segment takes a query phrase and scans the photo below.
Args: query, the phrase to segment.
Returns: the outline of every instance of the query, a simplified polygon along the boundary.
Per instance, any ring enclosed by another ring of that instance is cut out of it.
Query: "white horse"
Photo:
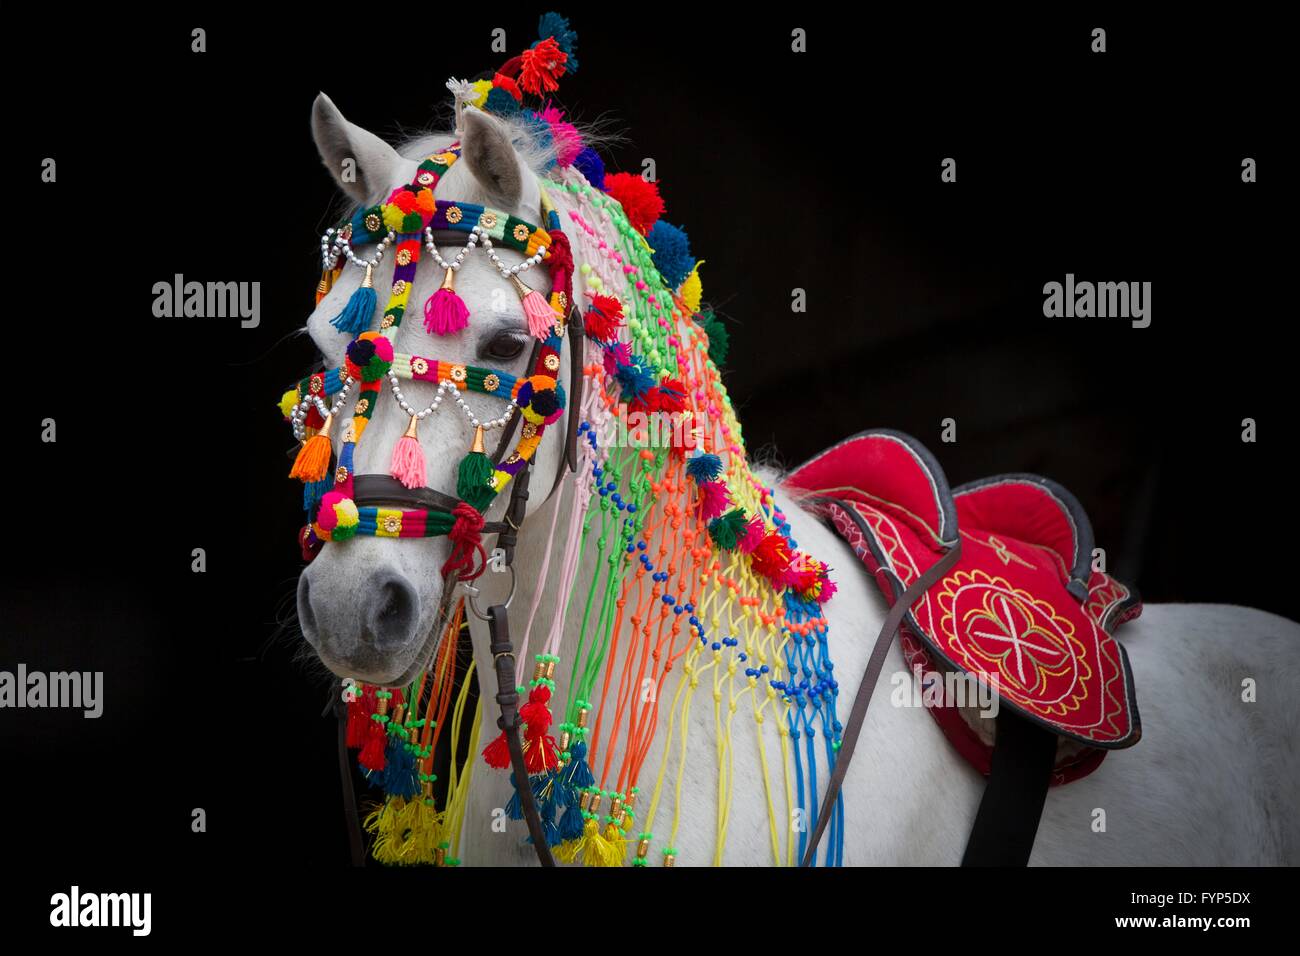
[[[1221,605],[1154,605],[1120,632],[1131,661],[1143,722],[1141,744],[1109,755],[1096,773],[1049,792],[1031,861],[1036,864],[1248,865],[1300,863],[1300,752],[1300,625],[1267,612]],[[896,643],[880,678],[844,788],[847,817],[844,845],[845,864],[955,864],[960,861],[983,788],[983,780],[952,748],[922,709],[890,706],[889,680],[906,669]],[[450,548],[445,538],[398,540],[362,537],[327,546],[300,576],[297,605],[303,634],[333,673],[388,687],[405,684],[427,664],[438,633],[443,583],[438,572]],[[771,474],[766,475],[802,549],[835,567],[839,592],[825,607],[836,677],[848,697],[857,686],[888,606],[848,546],[821,522],[786,497]],[[398,347],[405,352],[521,372],[530,348],[520,303],[482,256],[469,258],[456,284],[472,315],[465,332],[435,341],[415,319],[401,326]],[[437,184],[437,196],[487,204],[534,223],[540,220],[539,161],[518,131],[470,108],[464,118],[462,157]],[[372,204],[412,179],[418,160],[452,141],[452,136],[434,136],[397,149],[346,120],[323,93],[314,104],[313,132],[323,160],[351,201]],[[537,456],[529,511],[514,562],[518,585],[510,611],[517,641],[534,600],[541,598],[537,621],[550,621],[553,597],[542,576],[547,531],[557,507],[562,528],[574,495],[549,492],[558,469],[563,429],[549,429]],[[680,865],[715,863],[718,787],[711,707],[693,710],[678,846]],[[470,866],[536,863],[519,824],[500,834],[492,818],[512,794],[507,774],[489,770],[474,753],[474,776],[458,852]],[[723,865],[753,866],[773,863],[754,733],[736,733],[731,805]],[[466,442],[461,421],[445,414],[426,421],[420,437],[430,457],[428,485],[451,493]],[[356,472],[386,473],[388,453],[407,421],[385,400],[357,447]],[[360,280],[355,273],[339,283],[308,319],[308,331],[330,364],[340,364],[348,338],[328,324]],[[478,674],[492,684],[486,625],[470,617]],[[507,574],[483,576],[482,607],[505,597]],[[420,302],[436,288],[439,270],[420,270],[411,302]],[[485,692],[480,741],[494,737],[496,709]],[[659,766],[665,737],[662,726],[645,765],[651,774]],[[571,662],[576,628],[567,629],[559,655]],[[567,699],[567,665],[557,671],[556,700]],[[391,256],[374,278],[381,291],[391,280]],[[1257,701],[1243,701],[1243,681],[1255,682]],[[345,159],[355,160],[355,178],[339,176]],[[579,589],[591,580],[591,566],[579,570]],[[562,212],[571,196],[551,190]],[[495,415],[486,396],[469,396]],[[548,281],[535,270],[527,274],[532,284]],[[497,518],[505,501],[497,501],[487,518]],[[823,755],[817,779],[829,779]],[[575,297],[581,297],[582,277],[575,275]]]

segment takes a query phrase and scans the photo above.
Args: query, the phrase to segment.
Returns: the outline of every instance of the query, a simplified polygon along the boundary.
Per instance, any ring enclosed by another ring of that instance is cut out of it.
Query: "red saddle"
[[[964,672],[997,692],[1000,703],[1059,735],[1052,784],[1064,784],[1097,768],[1108,750],[1132,746],[1140,738],[1140,725],[1127,653],[1109,631],[1141,614],[1138,594],[1109,575],[1093,570],[1093,535],[1085,512],[1075,497],[1058,484],[1032,474],[1009,474],[973,482],[950,491],[939,463],[915,438],[891,430],[870,430],[850,438],[799,467],[784,481],[788,488],[820,498],[821,510],[864,562],[891,605],[905,589],[960,541],[961,557],[904,615],[900,640],[909,669],[928,673]],[[947,701],[930,699],[927,708],[959,752],[986,776],[991,765],[993,721],[980,719]]]

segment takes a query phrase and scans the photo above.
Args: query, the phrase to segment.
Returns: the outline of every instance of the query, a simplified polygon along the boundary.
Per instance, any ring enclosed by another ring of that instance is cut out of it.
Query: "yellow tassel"
[[[409,803],[401,796],[387,799],[384,805],[367,816],[364,826],[367,832],[376,836],[371,850],[373,858],[387,865],[395,865],[402,862],[401,857],[407,831],[411,828],[418,803]]]
[[[680,287],[679,294],[689,311],[693,314],[699,311],[702,300],[702,283],[699,276],[699,269],[705,260],[699,260]]]
[[[605,838],[600,831],[598,822],[594,817],[588,819],[584,827],[583,842],[583,863],[588,866],[605,866],[608,848]]]
[[[599,832],[594,820],[588,820],[592,832],[587,837],[583,863],[588,866],[603,867],[621,867],[626,846],[626,840],[613,822],[608,823],[603,833]]]
[[[332,416],[327,415],[318,433],[305,441],[294,462],[289,477],[300,479],[305,482],[311,482],[323,480],[328,472],[332,451],[332,443],[329,437]]]
[[[401,852],[401,862],[408,864],[433,864],[435,860],[435,849],[439,841],[438,837],[443,821],[443,815],[436,810],[431,799],[423,798],[413,804],[415,808],[408,836]]]

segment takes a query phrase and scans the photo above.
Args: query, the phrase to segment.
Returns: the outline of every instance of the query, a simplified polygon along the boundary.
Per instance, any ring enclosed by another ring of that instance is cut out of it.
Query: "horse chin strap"
[[[504,604],[494,604],[483,615],[473,601],[474,589],[467,600],[472,612],[488,624],[492,659],[497,682],[498,726],[505,734],[513,774],[531,841],[540,864],[547,868],[555,865],[531,787],[524,757],[515,678],[516,663],[508,616],[509,597]],[[577,472],[578,425],[583,397],[584,330],[581,311],[572,307],[566,329],[570,352],[570,377],[565,442],[547,501],[560,486],[567,471]],[[462,502],[432,488],[409,489],[387,474],[362,474],[354,476],[355,499],[358,505],[407,505],[451,512]],[[480,534],[495,534],[497,545],[504,553],[505,566],[511,570],[513,595],[513,556],[526,515],[533,461],[511,481],[511,492],[502,521],[484,522]],[[344,775],[345,802],[351,825],[349,830],[354,865],[363,865],[359,856],[360,828],[351,787],[344,738],[341,733],[341,771]],[[443,605],[437,618],[441,627],[451,607],[456,585],[466,579],[454,572],[444,578]],[[506,453],[519,416],[514,416],[493,453],[493,461],[499,463]],[[530,357],[528,367],[533,367],[541,346],[539,342]],[[340,710],[340,719],[346,721],[346,708]]]

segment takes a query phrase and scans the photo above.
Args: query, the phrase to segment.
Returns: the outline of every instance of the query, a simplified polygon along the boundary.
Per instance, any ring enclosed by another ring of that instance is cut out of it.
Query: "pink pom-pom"
[[[766,535],[766,528],[761,518],[755,516],[748,521],[743,534],[738,543],[743,553],[752,553]]]
[[[317,521],[321,528],[327,531],[331,531],[338,525],[338,515],[335,506],[347,497],[337,491],[329,491],[323,495],[321,499]]]
[[[699,499],[698,506],[700,518],[704,521],[708,521],[723,514],[731,502],[728,492],[724,483],[719,481],[707,481],[699,484]]]
[[[422,488],[427,484],[425,457],[420,443],[417,438],[405,434],[398,442],[394,449],[390,464],[390,475],[409,489]]]
[[[450,288],[442,287],[437,290],[427,299],[424,307],[425,327],[429,333],[441,336],[452,334],[466,328],[468,324],[469,310],[458,294]]]

